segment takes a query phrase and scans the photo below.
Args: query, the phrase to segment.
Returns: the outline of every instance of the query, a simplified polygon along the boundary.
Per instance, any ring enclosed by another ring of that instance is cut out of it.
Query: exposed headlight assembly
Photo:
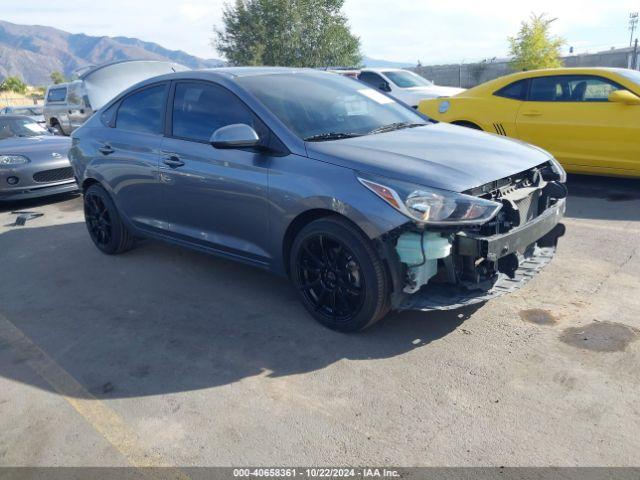
[[[558,175],[558,181],[562,183],[566,183],[567,179],[567,174],[565,170],[562,166],[556,159],[552,157],[549,162],[550,162],[551,168],[554,173]]]
[[[358,176],[358,180],[366,187],[391,206],[411,219],[422,224],[446,226],[451,225],[478,225],[483,224],[495,217],[503,205],[497,202],[458,193],[426,187],[419,186],[394,180],[373,178]]]
[[[7,166],[21,165],[29,162],[29,159],[27,157],[20,155],[0,155],[0,167]]]

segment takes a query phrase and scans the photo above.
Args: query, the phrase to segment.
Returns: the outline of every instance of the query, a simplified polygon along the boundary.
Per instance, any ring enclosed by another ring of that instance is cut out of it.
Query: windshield
[[[402,70],[400,71],[386,71],[382,73],[387,77],[396,85],[401,88],[407,88],[425,86],[432,86],[434,83],[414,73],[409,71]]]
[[[11,114],[18,115],[35,116],[42,115],[43,111],[42,107],[17,107],[11,109]]]
[[[0,140],[15,137],[31,137],[43,135],[49,135],[48,131],[32,120],[28,118],[0,118]]]
[[[237,78],[238,83],[255,96],[292,131],[301,138],[307,140],[329,140],[373,133],[376,130],[393,125],[398,128],[405,126],[423,125],[427,123],[421,116],[383,94],[349,78],[334,74],[318,73],[298,73],[292,74],[259,75]]]

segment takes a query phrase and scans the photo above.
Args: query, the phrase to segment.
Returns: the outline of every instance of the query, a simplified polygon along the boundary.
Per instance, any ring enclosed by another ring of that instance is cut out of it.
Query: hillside
[[[99,64],[111,61],[132,59],[165,60],[177,62],[192,68],[203,68],[219,66],[223,61],[214,59],[206,60],[190,55],[182,51],[169,50],[155,43],[142,41],[134,38],[120,37],[98,37],[81,34],[73,34],[50,27],[17,25],[0,20],[0,78],[16,74],[32,85],[44,85],[50,83],[50,74],[54,71],[61,71],[67,76],[71,76],[75,70],[86,65]]]

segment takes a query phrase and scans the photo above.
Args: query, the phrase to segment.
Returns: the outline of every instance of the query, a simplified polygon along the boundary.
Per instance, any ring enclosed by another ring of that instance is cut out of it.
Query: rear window
[[[67,103],[71,105],[78,106],[83,105],[82,90],[79,84],[75,84],[70,86],[68,90]]]
[[[50,89],[48,93],[47,100],[47,102],[64,102],[66,97],[67,90],[66,87],[62,87],[64,88],[58,88]]]
[[[527,80],[521,80],[510,84],[495,92],[495,95],[500,97],[517,100],[524,100],[526,96],[527,92]]]
[[[129,95],[122,100],[119,107],[116,118],[116,128],[132,131],[148,133],[161,133],[164,119],[164,113],[166,93],[166,85],[164,84],[145,89]]]

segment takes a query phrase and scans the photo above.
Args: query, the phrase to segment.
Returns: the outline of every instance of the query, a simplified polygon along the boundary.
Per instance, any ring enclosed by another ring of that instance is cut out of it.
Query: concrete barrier
[[[513,71],[508,60],[500,61],[485,61],[477,63],[440,65],[415,67],[413,70],[424,77],[434,81],[438,85],[470,88],[490,80],[512,73]],[[589,54],[572,55],[563,58],[565,67],[603,67],[630,68],[633,64],[633,48],[624,48]],[[640,65],[640,57],[635,62],[636,66]]]

